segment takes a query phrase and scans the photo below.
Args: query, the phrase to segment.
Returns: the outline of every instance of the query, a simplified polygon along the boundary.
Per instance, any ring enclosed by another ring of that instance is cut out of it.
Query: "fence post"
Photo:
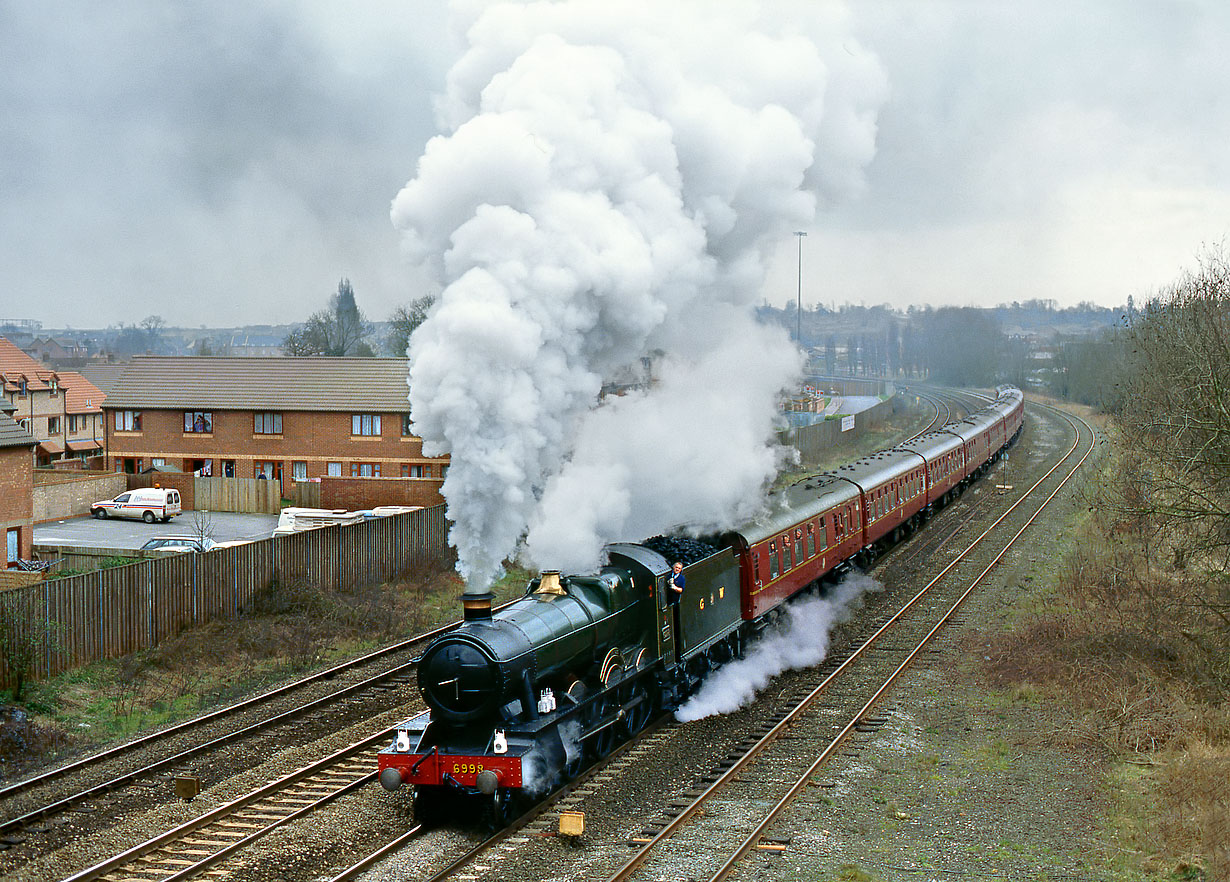
[[[104,650],[104,587],[103,582],[102,571],[100,568],[96,573],[98,609],[97,624],[97,644],[95,654],[95,658],[102,658]]]
[[[146,564],[145,571],[146,605],[147,625],[147,631],[148,647],[156,646],[153,603],[153,591],[152,566]]]
[[[51,676],[51,657],[53,640],[53,630],[51,626],[50,603],[50,593],[47,582],[44,578],[39,584],[42,590],[43,602],[43,612],[45,624],[43,628],[44,656],[44,676]]]

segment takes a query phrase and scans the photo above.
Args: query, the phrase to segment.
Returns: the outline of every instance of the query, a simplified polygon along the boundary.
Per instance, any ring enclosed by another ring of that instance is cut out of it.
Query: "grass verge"
[[[190,628],[155,648],[76,669],[50,679],[27,684],[20,704],[0,692],[0,780],[9,780],[69,754],[117,741],[203,712],[460,618],[461,581],[453,572],[433,571],[347,593],[326,591],[306,583],[273,584],[252,600],[238,617]],[[497,604],[521,594],[531,574],[510,566],[505,576],[491,588]]]

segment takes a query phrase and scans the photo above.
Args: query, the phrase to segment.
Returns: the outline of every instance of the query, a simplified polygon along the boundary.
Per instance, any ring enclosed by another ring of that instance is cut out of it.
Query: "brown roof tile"
[[[403,358],[296,357],[190,357],[136,356],[107,395],[105,408],[147,409],[275,410],[408,413],[408,360]]]
[[[62,371],[58,374],[60,386],[65,390],[66,400],[66,412],[72,414],[97,413],[101,411],[101,406],[106,396],[100,389],[91,383],[80,373],[69,371]]]
[[[3,379],[6,390],[15,391],[19,385],[19,380],[23,375],[27,381],[27,389],[33,391],[41,391],[48,388],[47,381],[55,374],[4,337],[0,337],[0,375]]]

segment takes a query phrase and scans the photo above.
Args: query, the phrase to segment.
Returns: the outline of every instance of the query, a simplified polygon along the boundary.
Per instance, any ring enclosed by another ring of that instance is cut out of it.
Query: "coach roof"
[[[402,358],[310,357],[186,357],[135,356],[106,397],[106,409],[181,409],[401,413],[409,413],[408,362]]]

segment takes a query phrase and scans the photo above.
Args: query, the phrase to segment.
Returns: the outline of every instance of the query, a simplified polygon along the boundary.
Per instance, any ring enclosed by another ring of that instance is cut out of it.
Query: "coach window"
[[[778,557],[775,542],[771,542],[769,546],[769,555],[770,579],[775,578],[780,574]]]
[[[816,551],[815,530],[814,524],[809,523],[807,526],[807,557],[809,558],[815,555]]]
[[[781,561],[783,573],[792,568],[793,564],[791,560],[791,551],[790,536],[788,534],[781,536]]]
[[[795,536],[794,558],[796,565],[803,560],[803,548],[802,529],[796,529]]]

